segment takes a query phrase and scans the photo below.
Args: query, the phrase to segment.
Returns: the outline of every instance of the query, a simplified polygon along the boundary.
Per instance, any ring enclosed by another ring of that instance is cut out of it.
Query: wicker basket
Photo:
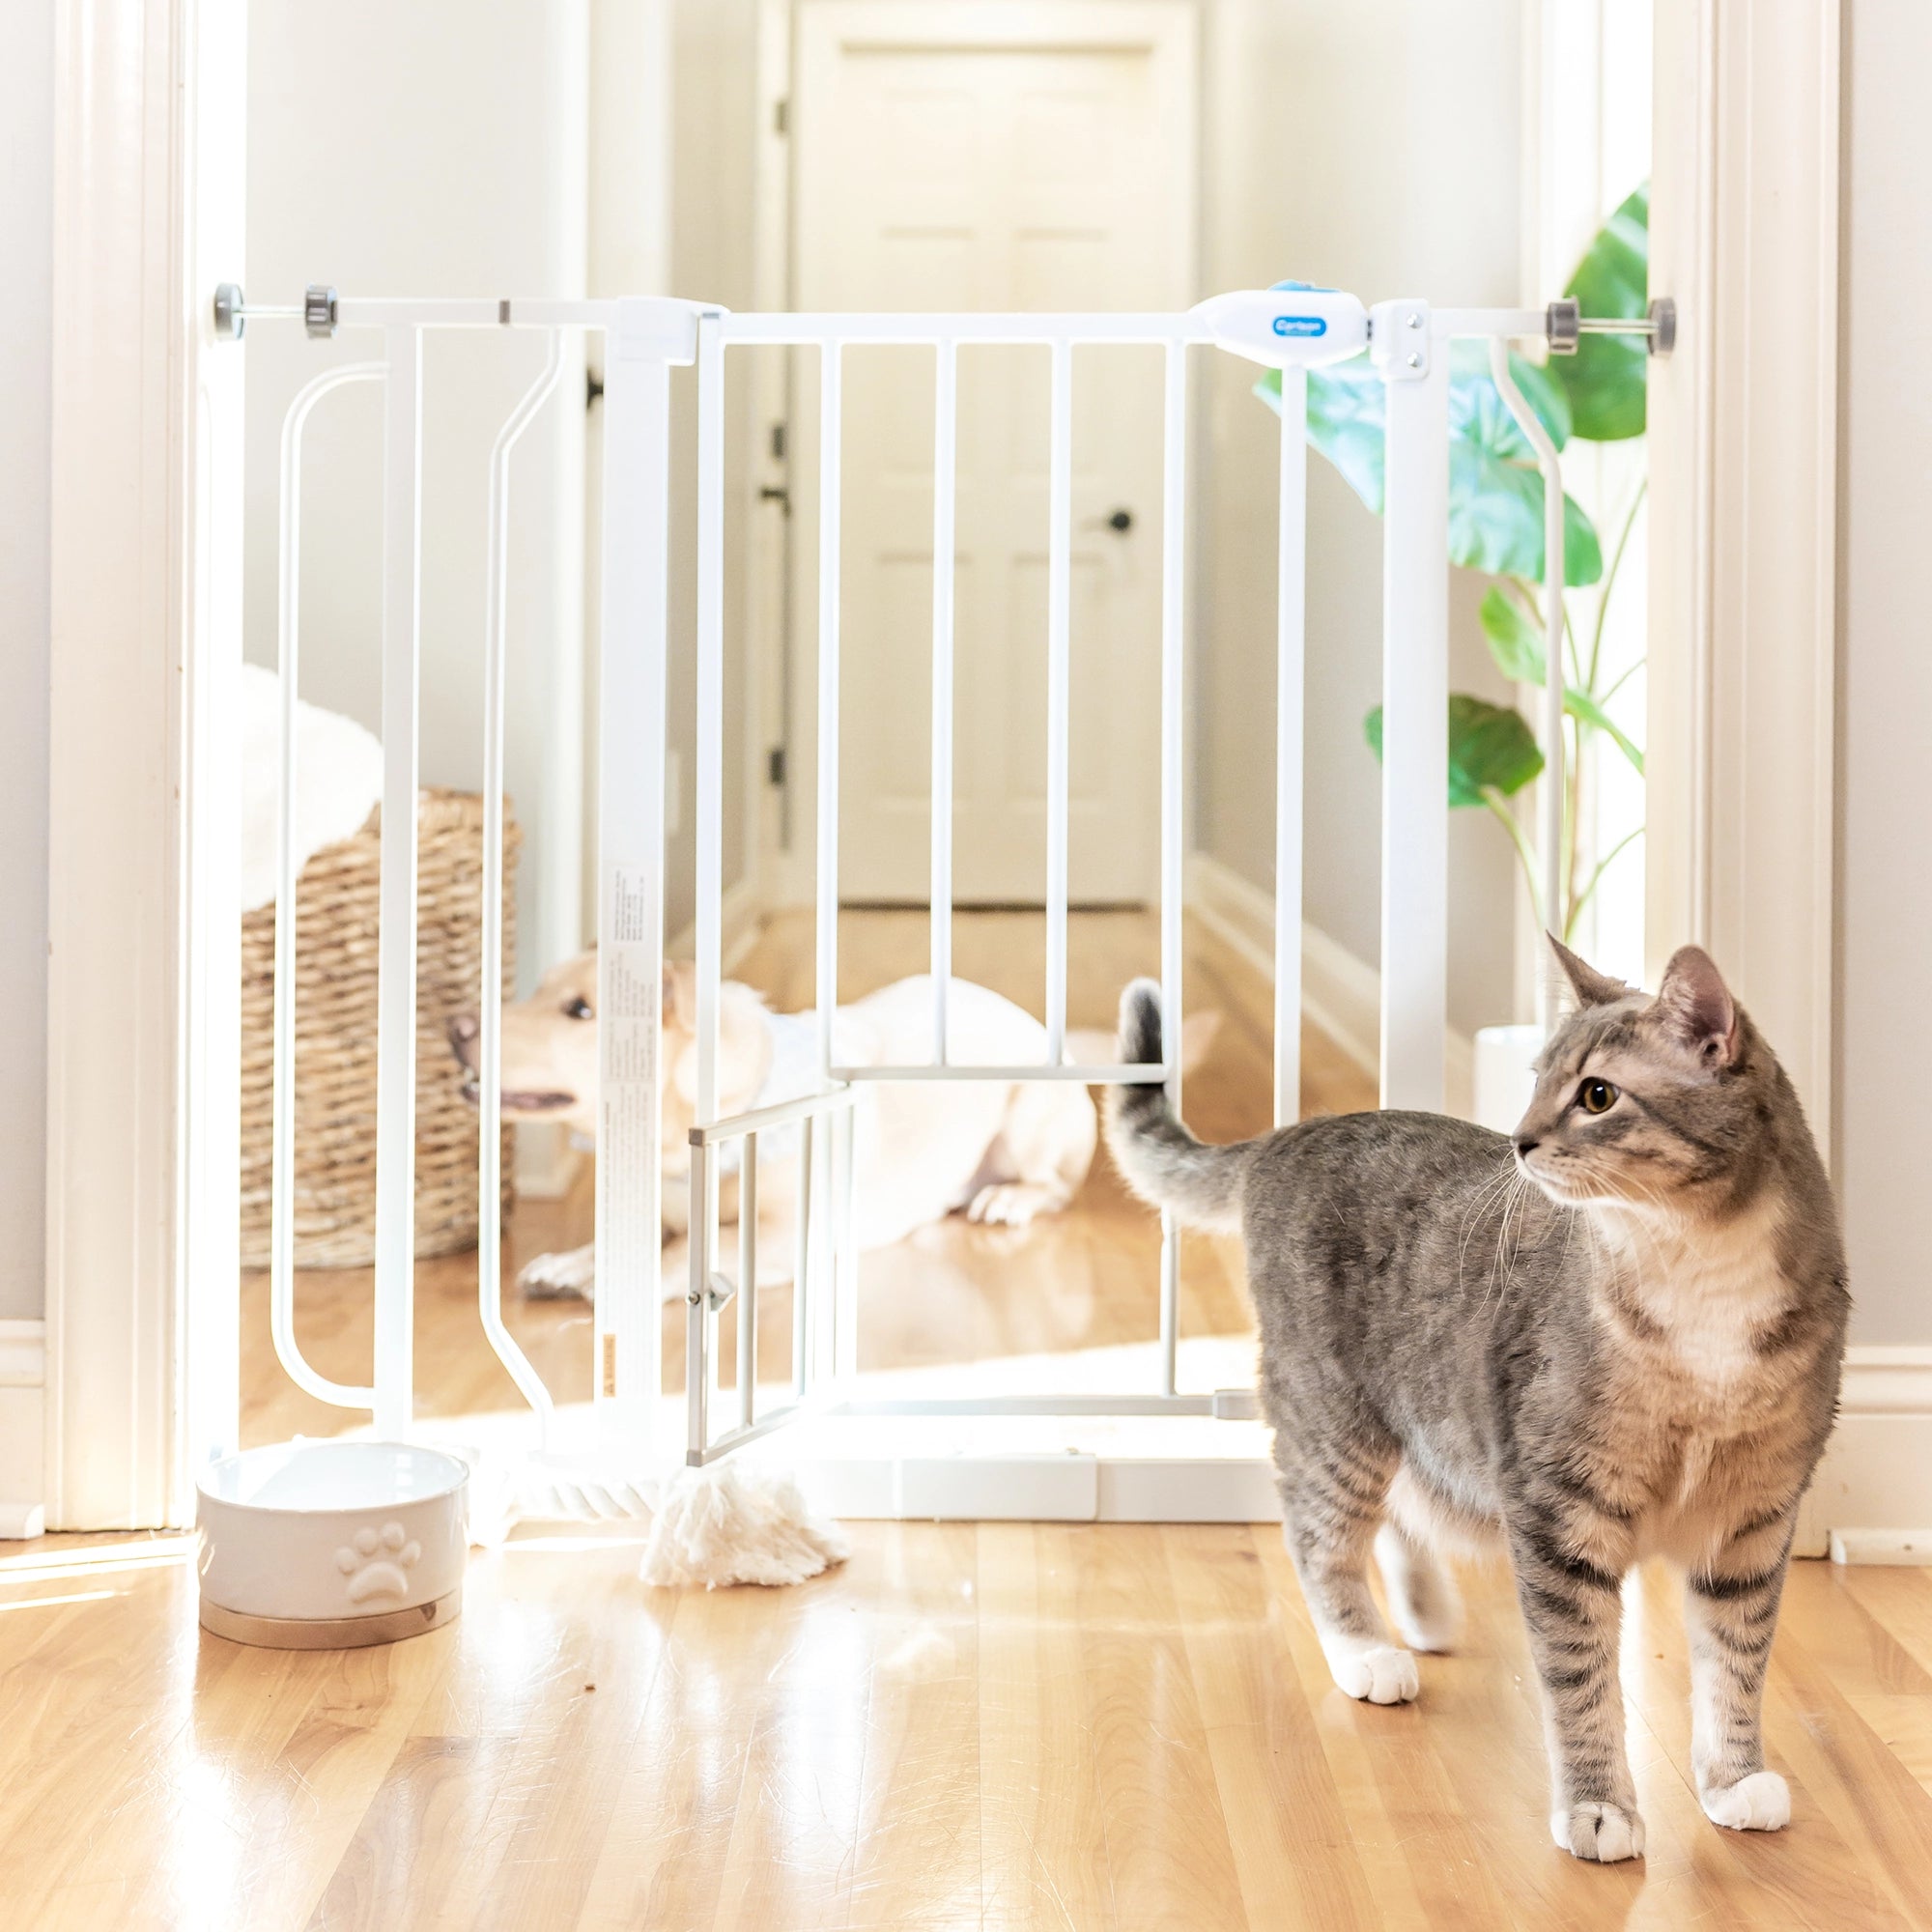
[[[363,1266],[374,1260],[380,808],[355,836],[313,855],[298,876],[297,901],[295,1260],[303,1266]],[[420,795],[418,831],[415,1254],[424,1258],[474,1247],[477,1237],[478,1124],[443,1031],[450,1015],[476,1007],[480,973],[484,801],[478,795],[428,789]],[[268,1266],[270,1236],[274,907],[246,913],[242,924],[242,1258],[245,1266]],[[503,972],[506,990],[514,980],[516,862],[521,834],[505,811]],[[509,1129],[504,1129],[503,1201],[511,1203]]]

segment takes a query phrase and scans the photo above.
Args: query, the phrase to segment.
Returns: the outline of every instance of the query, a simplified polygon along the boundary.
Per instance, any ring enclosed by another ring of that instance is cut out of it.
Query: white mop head
[[[848,1558],[849,1547],[837,1525],[814,1515],[790,1475],[777,1468],[743,1465],[734,1461],[701,1469],[684,1468],[665,1482],[660,1491],[639,1573],[643,1582],[655,1586],[754,1584],[784,1585],[805,1580]]]
[[[848,1558],[849,1547],[836,1524],[814,1514],[792,1476],[780,1468],[733,1459],[702,1469],[682,1467],[668,1475],[623,1472],[602,1458],[493,1454],[477,1446],[451,1447],[469,1464],[469,1540],[481,1548],[499,1548],[519,1523],[649,1524],[640,1577],[653,1586],[756,1584],[781,1585],[805,1580]]]

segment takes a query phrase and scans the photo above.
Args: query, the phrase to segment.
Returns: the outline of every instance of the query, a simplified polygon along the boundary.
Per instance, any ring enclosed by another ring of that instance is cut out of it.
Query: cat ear
[[[1610,1004],[1628,997],[1634,989],[1623,981],[1598,972],[1568,948],[1552,934],[1547,934],[1550,948],[1579,1004],[1588,1007]]]
[[[1685,946],[1672,954],[1657,996],[1656,1009],[1682,1041],[1706,1066],[1728,1066],[1734,1062],[1739,1044],[1739,1013],[1736,1004],[1710,955],[1695,946]]]

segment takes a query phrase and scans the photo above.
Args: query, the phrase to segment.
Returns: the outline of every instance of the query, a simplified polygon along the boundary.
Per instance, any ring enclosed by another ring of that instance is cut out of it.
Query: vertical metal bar
[[[700,1305],[702,1335],[707,1369],[706,1387],[707,1414],[714,1416],[721,1412],[723,1396],[722,1368],[722,1313],[712,1292],[716,1276],[722,1273],[724,1254],[723,1233],[719,1206],[723,1176],[721,1160],[714,1158],[707,1170],[708,1202],[706,1219],[708,1250],[711,1259],[706,1277],[706,1291]]]
[[[814,1132],[815,1118],[809,1115],[799,1122],[800,1142],[797,1188],[796,1237],[791,1311],[791,1370],[794,1398],[803,1400],[809,1381],[807,1351],[809,1341],[808,1306],[813,1233],[812,1191]]]
[[[1565,519],[1561,463],[1552,440],[1547,439],[1541,464],[1546,504],[1546,575],[1544,592],[1546,672],[1542,716],[1545,766],[1540,805],[1545,917],[1548,930],[1568,941],[1565,879],[1565,748],[1563,726],[1565,700],[1564,645]],[[1553,991],[1554,981],[1546,964],[1538,982]],[[1544,1013],[1545,1029],[1554,1028],[1552,1008]]]
[[[662,1231],[659,1065],[664,939],[664,828],[668,707],[668,555],[670,379],[668,355],[643,303],[624,302],[607,336],[603,409],[602,601],[599,633],[599,936],[596,1019],[600,1068],[593,1326],[597,1350],[593,1386],[602,1434],[631,1458],[658,1454],[656,1417],[663,1382],[660,1272]]]
[[[859,1357],[858,1316],[859,1299],[858,1256],[854,1245],[852,1210],[855,1148],[854,1110],[849,1106],[839,1109],[834,1134],[835,1171],[834,1175],[835,1204],[834,1248],[836,1278],[836,1376],[847,1381],[858,1372]]]
[[[1386,383],[1386,499],[1384,536],[1380,1087],[1382,1106],[1441,1111],[1445,1098],[1444,1048],[1446,1039],[1448,343],[1435,339],[1426,303],[1378,304],[1378,354]]]
[[[501,1305],[501,1029],[503,959],[504,714],[507,661],[508,541],[512,452],[515,445],[557,384],[563,365],[561,332],[550,331],[544,369],[505,422],[492,450],[487,526],[483,776],[484,814],[478,1091],[478,1301],[481,1323],[493,1350],[538,1415],[543,1448],[550,1448],[554,1409],[542,1378],[503,1323]]]
[[[1180,1033],[1181,1022],[1184,728],[1183,702],[1186,412],[1186,347],[1171,342],[1166,349],[1164,383],[1162,579],[1161,626],[1160,867],[1161,873],[1160,946],[1163,1050],[1168,1063],[1167,1094],[1178,1114],[1181,1104]],[[1162,1213],[1159,1350],[1162,1393],[1174,1394],[1177,1383],[1180,1236],[1172,1213]]]
[[[952,879],[955,512],[956,508],[956,343],[946,339],[937,346],[933,509],[933,577],[930,950],[934,1010],[934,1064],[947,1065],[949,1056],[948,1004],[952,959]]]
[[[1545,565],[1543,610],[1546,660],[1540,736],[1545,764],[1539,794],[1539,827],[1542,918],[1547,930],[1566,940],[1564,875],[1565,848],[1564,641],[1565,518],[1560,458],[1554,441],[1522,394],[1510,370],[1507,340],[1493,336],[1489,347],[1492,376],[1510,412],[1537,455],[1544,487]],[[1547,1033],[1555,1024],[1555,979],[1547,967],[1537,975],[1537,1020]]]
[[[414,1131],[420,538],[421,334],[411,326],[386,330],[382,732],[384,752],[379,902],[378,1089],[374,1318],[375,1431],[379,1438],[399,1439],[408,1435],[412,1415],[412,1324],[414,1209]]]
[[[691,1148],[689,1223],[691,1284],[687,1297],[686,1350],[687,1463],[701,1463],[709,1445],[709,1407],[710,1377],[708,1367],[709,1281],[712,1268],[714,1227],[705,1206],[714,1193],[712,1166],[715,1149],[696,1144]]]
[[[724,550],[724,347],[718,316],[700,315],[696,327],[697,404],[696,915],[696,1122],[706,1125],[716,1122],[718,1025],[722,974]],[[696,1447],[706,1447],[707,1409],[714,1368],[709,1286],[718,1235],[716,1162],[694,1160],[691,1212],[691,1321],[688,1328],[687,1394]]]
[[[374,1408],[376,1397],[373,1385],[346,1386],[317,1373],[303,1356],[295,1333],[294,1233],[297,889],[295,819],[298,783],[297,726],[300,655],[300,492],[302,441],[306,418],[325,393],[348,383],[383,379],[384,363],[341,365],[315,378],[298,392],[285,415],[282,438],[278,546],[278,660],[280,732],[271,1077],[270,1329],[275,1353],[293,1381],[317,1399],[343,1406]]]
[[[1051,348],[1051,427],[1050,431],[1046,819],[1047,864],[1045,923],[1047,1065],[1059,1065],[1065,1053],[1067,959],[1070,630],[1070,538],[1071,345],[1061,340]]]
[[[1274,984],[1274,1123],[1281,1127],[1299,1118],[1300,1042],[1306,554],[1306,371],[1297,365],[1282,370],[1279,484]]]
[[[814,1140],[815,1184],[819,1191],[818,1208],[814,1218],[813,1273],[807,1300],[811,1333],[810,1378],[819,1388],[836,1388],[838,1377],[837,1329],[840,1293],[841,1240],[838,1195],[837,1190],[839,1122],[828,1115]]]
[[[757,1277],[757,1135],[754,1131],[744,1138],[740,1171],[738,1267],[737,1347],[736,1369],[739,1423],[748,1428],[754,1420],[756,1350]]]
[[[839,681],[842,389],[841,349],[829,343],[820,352],[819,469],[817,825],[816,999],[821,1080],[829,1080],[834,1060],[833,1028],[838,997],[838,837],[840,685]]]
[[[722,963],[724,578],[724,346],[717,316],[705,314],[697,323],[696,728],[696,1124],[709,1125],[717,1120],[717,1056]]]

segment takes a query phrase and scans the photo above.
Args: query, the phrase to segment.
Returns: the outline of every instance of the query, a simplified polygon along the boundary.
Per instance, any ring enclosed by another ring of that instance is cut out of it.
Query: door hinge
[[[781,137],[788,134],[789,105],[788,99],[781,97],[773,102],[773,132]]]
[[[768,783],[774,787],[783,788],[787,781],[787,766],[786,748],[780,746],[769,750],[767,765]]]

